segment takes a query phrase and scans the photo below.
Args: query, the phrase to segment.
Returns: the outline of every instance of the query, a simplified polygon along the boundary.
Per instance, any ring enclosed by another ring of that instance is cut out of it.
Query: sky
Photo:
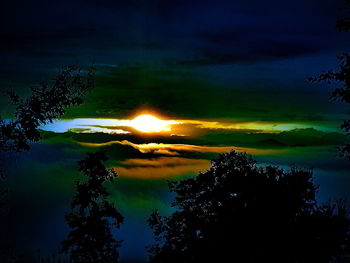
[[[0,4],[0,83],[1,91],[11,88],[23,96],[30,94],[30,87],[41,81],[51,79],[66,65],[96,66],[96,88],[87,95],[83,105],[69,108],[64,116],[54,123],[41,127],[43,138],[30,152],[4,156],[14,194],[14,214],[8,222],[8,233],[20,250],[36,251],[39,247],[48,253],[55,253],[69,230],[63,221],[74,193],[74,180],[80,177],[76,163],[86,152],[104,149],[110,158],[106,165],[117,170],[120,175],[117,183],[109,186],[112,200],[125,216],[125,224],[114,235],[124,241],[120,254],[125,262],[147,258],[145,246],[152,243],[151,231],[145,223],[152,209],[159,208],[164,215],[174,210],[168,206],[173,196],[167,191],[166,180],[178,180],[194,175],[210,167],[210,160],[231,149],[250,153],[262,164],[280,165],[285,168],[296,165],[314,169],[316,183],[320,185],[319,200],[326,201],[331,197],[348,197],[350,163],[337,157],[337,146],[348,140],[340,128],[341,122],[349,116],[349,106],[329,100],[330,92],[337,84],[331,85],[310,83],[307,79],[338,65],[337,57],[348,50],[349,34],[336,31],[335,23],[344,13],[342,0],[249,1],[223,0],[177,0],[172,1],[148,0],[113,1],[109,0],[13,1]],[[11,118],[12,109],[5,96],[0,96],[0,109],[2,118]],[[146,114],[151,115],[151,119],[136,119]]]

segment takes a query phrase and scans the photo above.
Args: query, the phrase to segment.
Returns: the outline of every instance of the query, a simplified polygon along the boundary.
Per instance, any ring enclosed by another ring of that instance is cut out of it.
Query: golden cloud
[[[208,164],[208,160],[200,159],[193,159],[178,157],[158,157],[160,158],[144,159],[137,159],[139,158],[133,159],[128,159],[126,160],[121,162],[121,164],[129,166],[149,166],[153,167],[174,166],[183,166],[197,164],[202,164],[206,165]]]
[[[210,167],[210,161],[201,159],[192,159],[176,157],[160,157],[162,158],[148,159],[129,159],[122,162],[123,165],[127,165],[129,167],[114,167],[118,174],[123,177],[128,177],[148,179],[153,179],[168,178],[180,176],[186,174],[192,174],[197,173],[201,171],[206,170]]]
[[[126,145],[138,150],[142,153],[149,153],[169,155],[175,156],[180,154],[178,152],[188,152],[211,153],[223,153],[231,151],[229,150],[234,150],[242,152],[246,152],[252,154],[270,154],[281,150],[267,149],[261,149],[240,147],[230,146],[205,146],[185,144],[172,144],[156,143],[140,144],[136,144],[126,140],[121,141],[111,141],[103,143],[98,143],[76,142],[82,146],[91,147],[96,147],[109,146],[115,144]]]

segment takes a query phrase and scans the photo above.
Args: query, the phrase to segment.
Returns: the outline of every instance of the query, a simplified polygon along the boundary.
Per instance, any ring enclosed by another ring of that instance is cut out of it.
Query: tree
[[[331,70],[327,71],[316,77],[308,78],[312,82],[321,82],[326,81],[329,85],[333,82],[338,82],[342,84],[342,87],[334,89],[331,95],[331,99],[335,101],[340,101],[346,103],[350,103],[350,53],[346,53],[338,57],[339,63],[339,68],[336,70]],[[346,0],[346,5],[344,9],[347,13],[345,17],[337,21],[336,27],[341,31],[346,31],[350,30],[350,1]],[[348,158],[350,161],[350,144],[348,143],[341,147],[341,155]],[[349,137],[350,135],[350,120],[345,120],[341,126],[341,127]]]
[[[169,182],[169,188],[176,196],[172,204],[177,210],[169,216],[160,216],[158,209],[152,213],[148,221],[155,235],[156,244],[149,248],[151,262],[275,262],[329,262],[332,258],[339,257],[349,251],[349,237],[348,233],[350,224],[347,209],[344,204],[340,202],[330,205],[318,206],[315,197],[317,189],[313,182],[312,171],[296,168],[286,171],[278,167],[257,165],[256,161],[246,154],[233,151],[226,154],[222,154],[218,159],[213,161],[210,169],[186,180]]]
[[[65,68],[51,81],[43,83],[31,88],[32,95],[26,99],[20,99],[19,95],[12,91],[7,91],[10,100],[15,106],[15,112],[13,120],[3,120],[0,116],[0,152],[15,151],[22,151],[30,149],[30,143],[37,142],[40,138],[39,126],[52,122],[60,117],[64,114],[67,107],[75,105],[80,105],[83,101],[83,96],[91,89],[95,87],[94,78],[94,70],[92,67],[86,74],[80,67],[73,65]]]
[[[91,68],[87,71],[83,71],[80,66],[72,65],[66,67],[51,81],[41,83],[37,86],[31,88],[32,95],[26,99],[22,99],[13,91],[6,92],[11,102],[15,107],[14,119],[8,120],[3,120],[0,115],[0,153],[9,152],[15,152],[28,151],[30,148],[30,144],[40,140],[40,126],[52,122],[60,117],[64,114],[67,107],[79,105],[83,102],[83,98],[87,92],[95,87],[94,76],[94,68]],[[5,214],[9,208],[8,202],[9,188],[6,183],[7,177],[2,169],[5,165],[2,161],[0,155],[0,214]]]
[[[344,10],[347,14],[342,18],[337,21],[336,26],[340,31],[348,31],[350,28],[350,12],[349,14],[350,8],[350,0],[345,0],[345,7],[343,8]]]
[[[114,180],[117,176],[116,172],[112,169],[105,168],[103,162],[107,160],[107,155],[103,152],[98,152],[94,153],[88,153],[84,160],[79,161],[79,170],[87,177],[86,181],[77,181],[76,186],[77,192],[72,202],[71,207],[72,211],[66,216],[66,222],[72,229],[67,238],[63,243],[63,252],[70,253],[71,260],[75,263],[113,263],[118,261],[119,255],[117,250],[120,246],[121,242],[114,239],[112,232],[112,228],[119,228],[123,221],[123,217],[113,205],[108,200],[109,195],[104,185],[105,182]]]

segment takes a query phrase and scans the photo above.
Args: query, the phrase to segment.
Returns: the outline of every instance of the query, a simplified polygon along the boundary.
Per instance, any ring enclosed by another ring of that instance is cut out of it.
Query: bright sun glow
[[[148,114],[144,114],[137,117],[130,121],[130,126],[142,132],[147,133],[160,132],[164,132],[171,131],[171,125],[174,124],[178,124],[178,122],[177,121],[167,120],[162,120],[152,115]]]

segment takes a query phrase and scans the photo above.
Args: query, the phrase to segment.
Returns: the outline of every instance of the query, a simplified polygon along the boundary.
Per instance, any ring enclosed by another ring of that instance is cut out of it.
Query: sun
[[[152,133],[167,132],[171,131],[171,125],[174,124],[178,124],[178,122],[177,121],[169,120],[162,120],[150,114],[144,114],[139,116],[138,116],[130,121],[130,126],[139,131],[145,133]]]

